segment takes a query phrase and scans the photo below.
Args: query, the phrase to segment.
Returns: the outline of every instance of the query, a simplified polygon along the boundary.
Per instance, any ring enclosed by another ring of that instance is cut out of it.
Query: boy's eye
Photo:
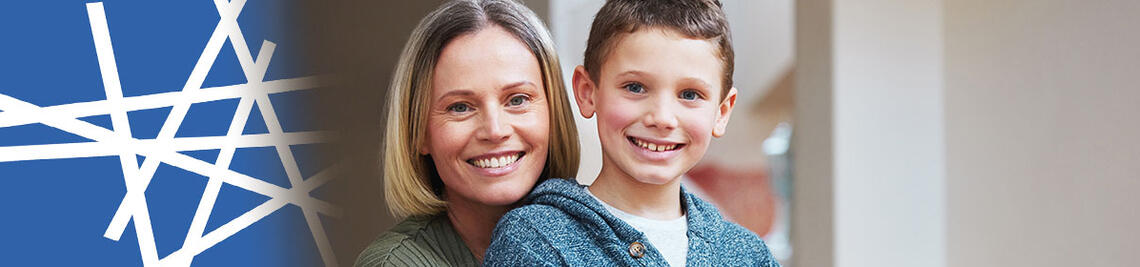
[[[456,103],[447,107],[448,112],[460,113],[464,113],[469,111],[472,109],[468,104],[464,103]]]
[[[529,97],[523,94],[519,94],[512,96],[508,101],[508,105],[511,106],[519,106],[524,104],[530,100]]]
[[[645,89],[643,85],[639,83],[630,83],[623,86],[626,90],[632,93],[635,93],[639,94],[645,92]]]
[[[701,98],[700,94],[694,90],[683,90],[679,95],[680,98],[684,100],[697,100]]]

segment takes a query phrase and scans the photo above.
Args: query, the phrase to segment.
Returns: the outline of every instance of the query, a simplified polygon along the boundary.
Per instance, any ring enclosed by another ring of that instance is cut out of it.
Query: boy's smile
[[[685,144],[681,143],[656,141],[650,140],[629,136],[628,139],[630,144],[641,149],[634,149],[637,151],[637,155],[648,161],[662,161],[670,159],[677,155],[680,149],[684,147]]]
[[[731,102],[726,108],[721,100],[723,65],[718,56],[715,44],[706,40],[689,39],[673,31],[659,28],[642,28],[617,40],[601,65],[598,81],[581,84],[575,79],[576,98],[583,115],[589,117],[597,113],[598,132],[603,149],[603,166],[599,178],[606,176],[621,176],[631,178],[641,183],[661,185],[672,183],[701,159],[712,137],[721,135],[731,109]],[[584,69],[578,68],[575,77],[589,77]],[[735,89],[725,98],[735,100]]]

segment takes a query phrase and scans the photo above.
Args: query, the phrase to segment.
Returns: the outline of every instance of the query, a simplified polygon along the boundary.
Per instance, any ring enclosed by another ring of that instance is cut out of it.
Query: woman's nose
[[[480,140],[496,143],[504,141],[508,139],[512,133],[512,129],[506,119],[502,115],[503,111],[498,109],[491,109],[483,113],[480,128],[477,134],[477,138]]]

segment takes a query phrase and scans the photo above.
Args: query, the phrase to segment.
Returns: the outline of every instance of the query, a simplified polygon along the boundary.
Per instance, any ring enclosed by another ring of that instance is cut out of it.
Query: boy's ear
[[[713,137],[721,137],[726,133],[727,125],[731,115],[738,94],[736,88],[732,87],[726,95],[721,103],[720,103],[716,117],[715,126],[713,130]]]
[[[580,65],[575,68],[572,78],[572,85],[576,102],[577,102],[580,112],[583,117],[588,119],[593,117],[595,110],[594,94],[596,90],[595,82],[590,79],[589,75],[584,66]]]

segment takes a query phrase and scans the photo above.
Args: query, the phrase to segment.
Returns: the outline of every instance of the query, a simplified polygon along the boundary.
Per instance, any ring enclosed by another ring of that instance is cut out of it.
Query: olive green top
[[[360,267],[383,266],[479,266],[479,263],[462,240],[447,217],[445,212],[435,215],[409,217],[386,232],[382,234],[360,253],[354,265]]]

